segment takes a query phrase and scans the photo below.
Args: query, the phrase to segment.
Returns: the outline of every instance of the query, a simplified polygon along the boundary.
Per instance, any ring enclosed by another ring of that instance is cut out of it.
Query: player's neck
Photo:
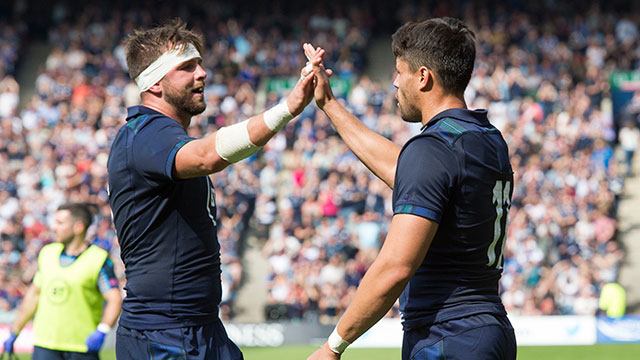
[[[430,121],[438,114],[446,110],[450,109],[459,108],[466,109],[467,106],[463,98],[453,95],[441,95],[443,96],[432,97],[426,98],[422,105],[422,124],[423,126]]]
[[[74,238],[69,244],[65,245],[64,252],[68,255],[73,256],[77,256],[79,255],[88,248],[89,244],[83,239],[85,238],[81,238],[77,237],[79,238]]]
[[[143,96],[142,103],[143,106],[150,108],[167,116],[175,120],[181,124],[186,130],[190,123],[192,116],[179,110],[174,106],[168,103],[162,99],[158,97],[150,95],[146,95],[148,96]]]

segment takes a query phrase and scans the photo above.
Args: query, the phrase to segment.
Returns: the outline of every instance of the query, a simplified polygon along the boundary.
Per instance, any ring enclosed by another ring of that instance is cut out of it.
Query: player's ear
[[[151,86],[147,91],[148,91],[157,96],[160,96],[162,93],[162,88],[160,84],[160,81],[158,81],[158,82]]]
[[[81,221],[75,221],[72,227],[74,234],[82,234],[84,231],[85,233],[86,228],[83,222]]]
[[[420,91],[428,91],[432,88],[434,83],[434,79],[433,72],[425,66],[421,66],[417,71],[418,75],[419,84],[418,86]]]

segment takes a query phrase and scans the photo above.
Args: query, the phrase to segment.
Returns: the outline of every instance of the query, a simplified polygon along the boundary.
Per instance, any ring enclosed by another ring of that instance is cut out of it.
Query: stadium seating
[[[615,11],[593,6],[582,16],[566,17],[562,3],[546,10],[546,20],[540,23],[536,7],[506,11],[504,7],[464,1],[458,10],[410,1],[392,10],[377,2],[370,8],[329,4],[324,8],[308,10],[285,6],[259,10],[248,17],[232,5],[185,1],[180,7],[163,2],[154,11],[119,2],[115,11],[88,0],[82,11],[62,7],[48,25],[49,43],[54,47],[35,83],[35,95],[18,114],[0,105],[0,310],[14,311],[34,273],[38,250],[52,239],[47,229],[54,209],[64,200],[87,201],[99,205],[92,236],[118,260],[119,251],[109,214],[106,195],[106,161],[111,140],[123,121],[126,107],[138,102],[137,88],[128,80],[120,39],[136,27],[147,26],[173,13],[185,17],[193,28],[203,32],[207,41],[203,64],[207,71],[207,111],[193,119],[189,135],[199,136],[257,113],[261,94],[267,107],[277,102],[281,93],[259,89],[260,84],[270,79],[297,74],[305,60],[300,45],[308,41],[327,49],[326,63],[352,86],[345,103],[366,125],[401,144],[417,131],[397,117],[392,82],[378,83],[364,75],[367,48],[373,35],[387,37],[403,21],[446,15],[462,17],[476,32],[478,44],[476,70],[465,97],[470,108],[488,108],[491,120],[502,130],[511,149],[515,184],[500,292],[509,312],[522,315],[549,314],[594,314],[601,285],[616,279],[624,254],[616,240],[616,204],[624,182],[612,151],[616,127],[607,107],[609,92],[608,73],[640,68],[637,25]],[[312,105],[255,156],[211,177],[216,187],[223,269],[223,319],[234,319],[233,302],[249,265],[242,262],[244,243],[250,231],[261,237],[269,269],[264,285],[268,294],[264,313],[267,320],[300,319],[334,322],[349,304],[359,282],[382,244],[391,215],[391,191],[368,171],[343,144],[325,116]],[[13,77],[21,33],[0,21],[0,103],[16,101]],[[117,266],[117,275],[124,281],[122,265]],[[395,306],[387,316],[399,316]]]

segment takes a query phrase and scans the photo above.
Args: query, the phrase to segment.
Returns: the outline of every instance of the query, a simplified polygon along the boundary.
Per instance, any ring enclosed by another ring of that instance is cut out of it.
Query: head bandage
[[[202,58],[200,54],[194,45],[190,43],[187,43],[184,52],[180,53],[180,47],[177,47],[170,51],[165,52],[152,63],[141,73],[136,77],[135,81],[140,89],[140,92],[144,92],[159,81],[172,69],[176,66],[186,61],[196,58]]]

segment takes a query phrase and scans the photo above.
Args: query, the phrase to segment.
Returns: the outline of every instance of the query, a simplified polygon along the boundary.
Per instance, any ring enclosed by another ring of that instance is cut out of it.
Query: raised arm
[[[239,123],[221,128],[216,132],[199,139],[191,141],[183,146],[176,155],[175,164],[175,178],[184,179],[203,176],[220,171],[230,164],[241,160],[255,153],[263,146],[291,119],[301,113],[313,97],[313,72],[301,77],[294,88],[284,101],[263,113],[254,116],[249,119]],[[318,63],[324,51],[319,49],[312,54]]]
[[[394,188],[394,180],[397,162],[401,147],[393,143],[379,134],[371,130],[339,103],[333,94],[330,85],[329,78],[322,64],[317,58],[323,55],[309,44],[305,44],[304,49],[313,66],[316,83],[314,94],[318,108],[324,111],[346,144],[351,150],[371,171],[391,188]]]

